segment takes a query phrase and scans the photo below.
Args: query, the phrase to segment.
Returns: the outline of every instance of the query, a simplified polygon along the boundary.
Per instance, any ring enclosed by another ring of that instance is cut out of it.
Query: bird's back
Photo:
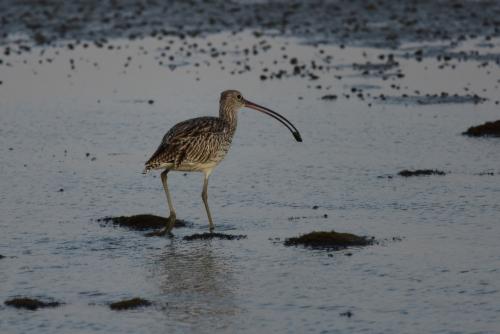
[[[188,171],[210,169],[216,166],[225,156],[230,146],[235,129],[227,122],[220,118],[214,117],[200,117],[178,123],[167,132],[158,148],[145,165],[145,172],[151,169],[155,169],[166,168],[176,170],[183,170]]]

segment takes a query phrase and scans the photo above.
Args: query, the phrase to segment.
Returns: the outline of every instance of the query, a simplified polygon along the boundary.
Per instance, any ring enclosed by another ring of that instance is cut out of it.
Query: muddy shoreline
[[[145,2],[133,0],[119,1],[76,1],[46,0],[35,5],[31,2],[5,1],[0,2],[0,20],[2,31],[0,45],[11,39],[8,35],[23,33],[37,44],[51,44],[61,40],[76,40],[103,43],[109,38],[122,38],[135,39],[147,36],[196,36],[224,31],[238,32],[249,29],[259,34],[307,37],[307,43],[333,43],[382,47],[397,47],[401,42],[442,40],[461,41],[471,37],[484,36],[488,38],[500,36],[500,4],[495,1],[422,1],[411,3],[396,1],[379,1],[375,2],[357,1],[295,1],[289,4],[278,1],[257,2],[213,0],[209,2],[201,1],[184,2],[180,1]],[[425,57],[425,51],[416,55]]]

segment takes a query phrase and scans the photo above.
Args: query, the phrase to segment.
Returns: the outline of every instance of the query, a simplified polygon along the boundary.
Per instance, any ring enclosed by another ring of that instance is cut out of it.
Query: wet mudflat
[[[68,40],[55,33],[51,43],[40,43],[53,34],[37,27],[39,43],[20,49],[16,40],[30,39],[30,32],[9,38],[0,48],[0,232],[0,330],[7,333],[88,333],[189,332],[266,333],[270,332],[381,333],[497,333],[500,314],[500,247],[498,242],[500,207],[500,139],[462,136],[469,127],[500,119],[498,100],[500,39],[496,38],[493,19],[480,35],[459,39],[460,33],[448,32],[449,37],[420,39],[409,33],[382,39],[378,49],[363,39],[363,28],[353,32],[361,45],[341,45],[335,38],[317,46],[297,33],[270,35],[256,33],[250,25],[234,34],[215,24],[219,30],[205,36],[158,35],[135,38],[105,31],[107,42],[77,43],[70,38],[84,38],[88,30],[68,30]],[[218,93],[227,88],[238,88],[249,99],[282,113],[298,127],[305,142],[297,144],[277,121],[251,111],[242,111],[232,150],[210,178],[209,199],[218,234],[243,237],[203,238],[209,227],[201,198],[202,174],[172,173],[169,180],[178,218],[187,221],[186,227],[174,229],[174,238],[144,236],[144,231],[99,221],[103,217],[128,217],[146,213],[156,229],[168,212],[159,175],[142,175],[143,164],[158,144],[166,130],[179,121],[201,115],[217,115]],[[333,230],[395,241],[336,251],[284,246],[285,240],[312,232]],[[62,303],[57,307],[28,311],[3,304],[17,297]],[[446,171],[446,175],[400,178],[398,171]],[[113,311],[110,304],[130,300],[146,307]],[[467,4],[452,11],[471,11]]]

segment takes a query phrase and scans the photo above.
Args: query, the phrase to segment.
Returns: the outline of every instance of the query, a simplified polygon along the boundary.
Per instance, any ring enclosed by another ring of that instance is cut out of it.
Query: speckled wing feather
[[[184,121],[176,125],[167,132],[158,148],[145,165],[145,172],[151,169],[156,169],[172,163],[175,170],[184,163],[196,163],[201,164],[213,161],[218,162],[223,158],[229,148],[232,136],[227,123],[219,118],[213,117],[201,117]]]

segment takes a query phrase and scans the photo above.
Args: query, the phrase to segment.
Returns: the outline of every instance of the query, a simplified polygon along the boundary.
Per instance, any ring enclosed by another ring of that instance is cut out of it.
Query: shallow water
[[[157,64],[162,42],[148,38],[140,41],[111,41],[122,49],[77,48],[69,53],[56,48],[36,49],[8,60],[0,69],[0,174],[0,255],[0,302],[15,296],[50,298],[66,303],[62,307],[31,312],[0,306],[1,333],[140,333],[175,332],[316,333],[499,333],[500,247],[498,242],[500,207],[500,139],[471,139],[460,134],[470,126],[498,119],[498,65],[480,66],[478,61],[453,62],[457,67],[438,68],[442,64],[431,57],[419,62],[399,56],[405,52],[359,48],[322,47],[333,58],[331,70],[315,82],[295,77],[262,82],[254,71],[235,76],[201,59],[199,68],[179,61],[175,70]],[[229,155],[211,175],[208,198],[218,231],[248,235],[242,240],[183,241],[183,236],[208,230],[201,197],[202,175],[171,173],[170,184],[178,216],[193,223],[192,227],[175,230],[175,238],[145,238],[142,233],[97,223],[99,217],[145,213],[168,214],[159,176],[142,176],[143,163],[155,149],[164,133],[178,121],[201,115],[216,115],[219,92],[228,88],[238,88],[249,99],[284,114],[300,129],[304,142],[298,144],[282,124],[251,111],[240,112],[239,127]],[[377,237],[381,245],[333,253],[282,246],[283,239],[315,230],[333,230]],[[409,104],[347,97],[353,87],[365,87],[364,92],[398,96],[405,92],[466,94],[472,92],[489,99],[484,103]],[[252,59],[251,66],[261,68],[278,58],[280,44],[302,61],[318,58],[318,49],[294,39],[273,38],[273,49]],[[378,54],[394,52],[405,78],[383,80],[380,76],[363,76],[351,63],[378,62]],[[137,296],[151,300],[155,306],[121,313],[109,310],[110,302]],[[228,39],[230,44],[251,45],[257,41],[249,33],[211,35],[214,45]],[[402,169],[441,169],[448,175],[404,179],[395,175]],[[228,69],[239,56],[230,52],[223,60]],[[321,96],[334,93],[340,96],[336,101],[322,101]],[[393,82],[402,87],[402,91],[391,89]],[[134,56],[128,67],[124,67],[128,56]],[[340,315],[351,310],[352,318]]]

